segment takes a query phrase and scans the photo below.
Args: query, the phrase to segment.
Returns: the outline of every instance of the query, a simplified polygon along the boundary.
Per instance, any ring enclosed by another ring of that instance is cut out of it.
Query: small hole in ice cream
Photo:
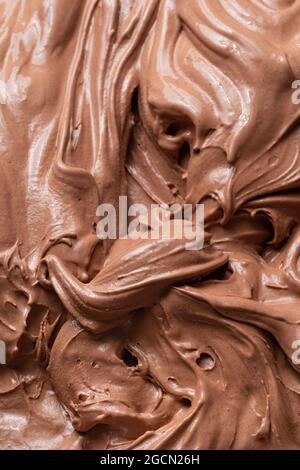
[[[185,407],[191,407],[192,405],[192,401],[188,398],[185,397],[180,399],[180,404]]]
[[[178,157],[178,164],[181,168],[185,169],[187,168],[190,156],[190,147],[188,143],[186,141],[181,147],[179,150]]]
[[[171,123],[167,128],[166,131],[165,131],[167,135],[172,136],[176,136],[180,130],[180,123],[173,122],[175,123]]]
[[[135,88],[132,94],[131,101],[131,111],[134,116],[138,116],[138,106],[139,92],[138,88]]]
[[[121,358],[125,364],[129,367],[134,367],[138,365],[138,360],[127,348],[123,348]]]
[[[206,353],[201,353],[196,362],[199,367],[204,370],[209,370],[213,369],[215,365],[215,361],[213,357],[210,354]]]
[[[217,280],[224,281],[229,280],[233,273],[233,271],[229,263],[227,263],[222,266],[211,273],[209,275],[202,277],[202,282],[212,280]]]

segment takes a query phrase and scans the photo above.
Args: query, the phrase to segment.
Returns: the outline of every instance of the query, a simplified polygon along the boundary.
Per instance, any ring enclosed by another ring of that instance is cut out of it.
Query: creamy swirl
[[[0,449],[288,449],[300,447],[300,365],[294,360],[295,346],[300,339],[300,135],[299,131],[300,107],[292,98],[292,84],[300,78],[300,0],[20,0],[0,1],[1,32],[0,37],[0,338],[7,345],[7,365],[0,365]],[[96,234],[96,209],[101,202],[118,206],[119,195],[127,196],[131,202],[145,204],[204,203],[206,240],[203,250],[185,251],[185,240],[130,240],[100,241]]]

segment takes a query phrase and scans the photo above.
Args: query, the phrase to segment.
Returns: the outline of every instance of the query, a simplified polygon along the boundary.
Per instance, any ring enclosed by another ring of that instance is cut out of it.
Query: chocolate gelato
[[[6,363],[0,366],[0,449],[300,449],[300,82],[300,0],[0,0],[0,339],[6,348]],[[127,196],[130,204],[161,205],[205,204],[205,243],[202,249],[188,251],[185,239],[99,239],[97,206],[107,203],[118,209],[120,196]]]

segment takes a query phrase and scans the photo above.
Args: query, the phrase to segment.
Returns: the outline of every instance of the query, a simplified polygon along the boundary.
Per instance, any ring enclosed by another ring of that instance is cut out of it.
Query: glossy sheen
[[[1,0],[0,9],[0,339],[7,342],[7,366],[0,366],[0,447],[19,449],[243,449],[300,448],[300,366],[292,362],[293,342],[300,339],[300,106],[292,103],[292,82],[300,77],[300,0]],[[117,205],[119,195],[128,195],[131,202],[147,203],[198,202],[205,203],[207,241],[204,249],[197,252],[184,250],[185,240],[152,240],[101,242],[95,232],[97,206],[103,202]]]

